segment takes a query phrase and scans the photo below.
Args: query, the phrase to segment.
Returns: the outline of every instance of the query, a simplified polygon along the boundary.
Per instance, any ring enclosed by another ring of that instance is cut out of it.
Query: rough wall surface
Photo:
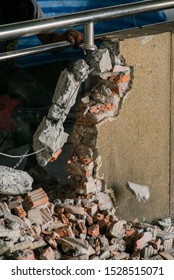
[[[169,215],[169,162],[170,156],[169,152],[170,136],[170,59],[171,35],[169,32],[164,34],[152,36],[144,38],[136,38],[123,41],[120,44],[120,52],[126,60],[127,64],[134,66],[134,81],[131,93],[128,97],[119,116],[111,122],[107,121],[98,126],[98,144],[99,153],[102,158],[102,165],[98,172],[98,177],[105,179],[105,187],[113,192],[116,202],[116,212],[118,217],[123,217],[126,219],[140,218],[149,221]],[[146,203],[139,203],[127,189],[126,185],[128,181],[149,186],[150,198]]]
[[[172,213],[172,217],[174,217],[174,153],[173,149],[174,139],[174,102],[174,47],[173,49],[174,43],[174,36],[172,33],[171,44],[172,53],[171,56],[171,132],[170,130],[171,134],[170,151],[170,168],[171,172],[170,183],[170,212]]]

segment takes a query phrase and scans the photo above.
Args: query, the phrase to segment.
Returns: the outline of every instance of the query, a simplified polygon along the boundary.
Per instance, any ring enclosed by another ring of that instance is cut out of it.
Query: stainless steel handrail
[[[86,24],[92,22],[97,22],[101,21],[110,20],[114,18],[119,18],[127,16],[140,14],[156,10],[162,10],[172,8],[174,7],[174,0],[170,1],[162,0],[156,0],[154,1],[136,2],[131,4],[127,4],[96,9],[65,15],[61,16],[51,17],[29,21],[28,21],[0,26],[0,41],[4,40],[9,39],[32,35],[51,30],[60,29],[64,28],[77,26]]]
[[[135,15],[147,12],[161,10],[169,9],[174,7],[174,0],[171,1],[157,0],[154,1],[149,1],[127,4],[92,10],[60,16],[28,21],[0,26],[0,41],[13,38],[32,35],[50,30],[59,29],[63,28],[76,26],[80,25],[84,25],[84,31],[87,30],[88,40],[90,44],[93,44],[93,38],[92,38],[94,34],[90,34],[92,29],[90,25],[96,22],[108,20],[115,18],[121,18],[129,15]],[[71,46],[71,44],[67,42],[61,42],[52,44],[39,46],[0,54],[0,61],[8,60],[13,58],[22,57],[28,55],[35,55],[41,53],[50,51],[56,48],[63,48]],[[100,36],[95,36],[94,38],[102,37],[102,33]]]

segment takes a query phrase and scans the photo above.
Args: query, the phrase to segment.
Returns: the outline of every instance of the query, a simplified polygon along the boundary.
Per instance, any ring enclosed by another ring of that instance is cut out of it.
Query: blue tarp
[[[50,17],[51,16],[63,15],[87,10],[100,8],[131,3],[137,2],[141,2],[144,0],[115,0],[117,1],[109,0],[77,0],[73,1],[67,0],[37,0],[46,16]],[[116,19],[95,24],[95,34],[98,34],[118,30],[136,27],[159,22],[167,20],[164,11],[158,12],[152,12],[139,15],[135,16],[130,16],[120,19]],[[54,55],[50,54],[43,54],[31,57],[26,57],[18,59],[18,62],[24,66],[30,66],[38,64],[54,62],[56,60],[68,59],[72,59],[72,50],[69,49],[64,51],[59,54]],[[18,49],[29,47],[36,46],[40,44],[40,42],[36,36],[31,36],[29,37],[21,38],[18,45]],[[73,50],[73,58],[82,55],[82,51]],[[78,30],[82,31],[82,27],[77,27]]]

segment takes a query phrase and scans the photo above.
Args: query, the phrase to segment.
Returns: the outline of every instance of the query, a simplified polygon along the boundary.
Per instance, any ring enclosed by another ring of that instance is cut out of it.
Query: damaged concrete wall
[[[151,36],[144,38],[137,38],[125,40],[120,43],[120,52],[126,60],[127,64],[134,66],[134,78],[133,87],[127,98],[122,110],[119,116],[111,122],[107,120],[98,127],[98,135],[97,144],[102,160],[102,165],[98,172],[98,177],[105,180],[105,187],[110,191],[112,191],[116,201],[116,210],[118,217],[123,217],[127,219],[137,218],[148,221],[169,215],[169,207],[174,217],[174,188],[170,182],[170,104],[171,76],[170,72],[171,68],[171,33],[165,33],[160,35]],[[139,203],[126,187],[128,181],[149,186],[150,197],[148,201]],[[171,194],[171,203],[169,206],[169,194]],[[172,181],[174,176],[172,174]]]

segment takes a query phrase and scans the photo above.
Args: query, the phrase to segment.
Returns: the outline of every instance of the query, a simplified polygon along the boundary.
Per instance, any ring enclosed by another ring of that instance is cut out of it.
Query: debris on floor
[[[62,199],[56,198],[50,202],[46,193],[41,187],[37,189],[20,196],[9,196],[0,200],[0,259],[33,260],[50,260],[55,259],[60,260],[64,259],[89,260],[100,259],[98,260],[112,259],[117,260],[122,259],[126,260],[131,259],[174,259],[174,224],[166,225],[165,221],[158,221],[153,224],[142,223],[137,220],[131,221],[126,221],[118,218],[111,202],[108,206],[100,197],[108,194],[99,191],[95,194],[78,195],[73,199]]]

